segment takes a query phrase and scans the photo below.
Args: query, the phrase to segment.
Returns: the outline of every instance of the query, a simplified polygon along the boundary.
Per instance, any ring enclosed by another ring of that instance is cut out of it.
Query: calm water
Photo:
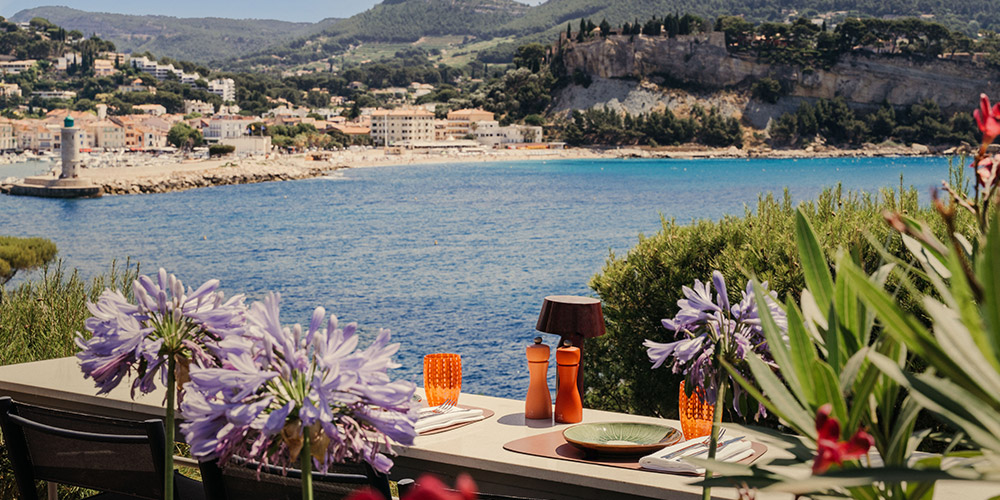
[[[388,167],[342,171],[329,178],[212,188],[156,195],[110,196],[94,200],[58,200],[0,196],[0,234],[47,237],[55,241],[66,264],[91,275],[105,271],[112,260],[131,256],[148,274],[163,266],[192,286],[217,277],[229,293],[243,292],[256,299],[271,289],[282,293],[284,323],[308,322],[311,309],[320,304],[346,321],[357,321],[363,329],[391,328],[402,345],[398,375],[418,382],[421,357],[428,352],[451,351],[463,354],[464,391],[520,398],[528,385],[523,348],[536,334],[534,326],[544,296],[554,294],[591,295],[586,282],[600,270],[610,250],[621,254],[637,242],[637,234],[657,232],[661,215],[681,221],[742,213],[746,204],[755,204],[758,192],[789,189],[797,200],[811,199],[824,187],[843,182],[847,189],[874,190],[882,186],[898,186],[900,173],[922,192],[947,177],[947,160],[935,158],[901,159],[734,160],[631,160],[561,161]]]

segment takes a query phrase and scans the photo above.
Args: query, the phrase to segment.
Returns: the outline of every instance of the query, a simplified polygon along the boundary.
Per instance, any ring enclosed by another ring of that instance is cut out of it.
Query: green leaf
[[[920,377],[902,370],[895,361],[876,353],[869,353],[869,360],[883,372],[897,382],[910,390],[910,396],[928,410],[934,412],[966,433],[972,441],[994,451],[1000,451],[1000,414],[989,408],[983,408],[983,402],[961,387],[949,381],[927,375]]]
[[[881,467],[877,468],[853,468],[830,471],[822,475],[809,477],[805,479],[780,482],[764,488],[762,490],[804,495],[817,492],[823,492],[843,488],[870,486],[872,483],[929,482],[945,480],[975,480],[976,478],[965,475],[958,475],[938,470],[926,470],[901,467]]]
[[[847,410],[843,395],[841,393],[837,378],[831,366],[822,362],[818,362],[813,365],[813,379],[815,383],[815,391],[819,398],[820,405],[827,403],[831,403],[833,408],[833,413],[839,422],[847,422]]]
[[[926,310],[933,320],[933,329],[939,345],[944,354],[955,360],[961,360],[963,370],[968,375],[968,381],[980,387],[984,393],[1000,395],[1000,367],[990,363],[983,351],[980,343],[976,342],[971,331],[967,327],[968,323],[964,323],[956,311],[952,310],[930,297],[924,297],[923,303]],[[980,335],[986,335],[980,330]],[[998,360],[993,358],[994,363]]]
[[[824,255],[814,229],[801,208],[796,212],[795,232],[796,242],[807,286],[815,297],[817,305],[824,311],[830,306],[834,294],[833,280],[826,257]]]
[[[987,331],[992,332],[989,338],[994,353],[1000,353],[1000,216],[995,216],[990,225],[986,239],[986,243],[980,250],[977,265],[977,276],[984,289],[984,299],[980,305]]]
[[[812,367],[819,359],[811,335],[806,329],[804,321],[792,298],[788,297],[785,308],[788,328],[787,334],[789,339],[789,351],[792,361],[791,365],[805,393],[809,392],[814,385],[812,377]],[[799,399],[809,400],[809,398],[803,398],[800,394]],[[786,367],[783,371],[787,371]]]
[[[747,357],[747,363],[756,382],[762,389],[759,389],[730,364],[724,360],[720,360],[721,364],[733,378],[749,395],[762,404],[772,413],[800,434],[815,441],[817,436],[815,429],[814,416],[799,403],[766,363],[761,360],[757,354],[750,352]]]
[[[775,362],[779,367],[794,367],[794,363],[782,333],[771,313],[761,285],[755,278],[751,283],[762,329]],[[788,386],[800,401],[809,400],[808,395],[797,374],[797,370],[793,369],[783,371],[783,376]]]
[[[915,239],[905,234],[901,234],[904,245],[928,273],[935,273],[942,278],[947,280],[951,277],[951,273],[945,264],[926,247]]]

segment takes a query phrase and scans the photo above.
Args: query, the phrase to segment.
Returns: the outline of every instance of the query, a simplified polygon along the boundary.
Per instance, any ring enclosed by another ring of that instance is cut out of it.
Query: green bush
[[[108,274],[96,277],[89,284],[79,276],[77,271],[67,274],[59,261],[54,267],[45,266],[38,280],[29,280],[10,290],[0,286],[0,365],[23,363],[74,355],[78,350],[73,341],[75,332],[84,330],[84,321],[90,314],[85,304],[96,300],[106,287],[117,288],[130,297],[132,283],[138,277],[139,267],[127,260],[123,267],[113,262]],[[17,498],[17,488],[5,449],[0,455],[0,499],[4,500]],[[78,488],[60,486],[59,499],[81,498],[94,493]],[[44,483],[39,482],[39,498],[45,498]]]
[[[235,150],[235,146],[231,145],[219,144],[214,144],[209,147],[209,153],[210,157],[223,156],[231,153]]]
[[[588,343],[587,362],[591,369],[587,373],[585,403],[589,407],[622,412],[676,418],[679,377],[664,370],[653,371],[642,343],[645,338],[664,343],[675,339],[661,324],[661,319],[674,316],[683,286],[691,286],[696,279],[707,281],[713,268],[721,271],[730,285],[730,300],[737,300],[748,275],[754,275],[777,292],[782,301],[791,293],[794,299],[805,284],[793,234],[795,209],[787,191],[780,200],[769,194],[760,196],[755,211],[748,208],[743,216],[728,216],[717,222],[705,220],[682,226],[673,220],[662,220],[662,231],[650,237],[640,236],[638,244],[624,256],[611,254],[601,272],[592,278],[590,285],[602,299],[607,328],[607,334]],[[801,205],[821,237],[823,248],[831,255],[839,249],[847,249],[864,270],[871,272],[884,262],[879,249],[871,245],[872,240],[893,256],[907,255],[901,241],[882,220],[883,210],[893,210],[911,214],[920,219],[935,221],[931,209],[918,207],[916,190],[884,190],[878,195],[845,193],[839,188],[825,190],[816,201]],[[911,310],[916,310],[910,298],[902,295],[899,300]],[[943,225],[937,224],[933,229],[940,235]]]

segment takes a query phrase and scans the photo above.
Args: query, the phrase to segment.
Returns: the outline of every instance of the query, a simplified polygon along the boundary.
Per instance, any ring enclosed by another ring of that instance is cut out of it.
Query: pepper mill
[[[529,367],[529,386],[525,402],[525,419],[549,419],[552,415],[552,403],[551,396],[547,382],[547,372],[550,353],[550,348],[542,342],[542,337],[535,337],[533,345],[529,345],[526,350]]]
[[[557,363],[558,385],[557,399],[555,405],[555,421],[561,423],[576,423],[582,421],[582,400],[577,385],[578,370],[581,357],[580,349],[576,347],[567,339],[561,347],[557,348],[556,357]]]

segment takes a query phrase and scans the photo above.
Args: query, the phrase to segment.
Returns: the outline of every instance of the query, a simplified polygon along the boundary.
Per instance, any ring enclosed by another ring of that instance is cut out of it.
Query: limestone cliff
[[[603,78],[626,78],[640,80],[657,77],[703,89],[716,89],[738,87],[764,77],[771,77],[783,82],[793,98],[809,100],[842,96],[850,103],[863,106],[887,102],[900,106],[907,106],[928,98],[935,100],[945,112],[967,111],[975,107],[980,93],[1000,95],[1000,71],[967,63],[947,60],[917,61],[902,57],[848,55],[829,69],[805,69],[793,66],[764,64],[749,56],[728,54],[723,33],[713,33],[675,37],[611,36],[581,43],[570,43],[564,47],[563,60],[570,75],[577,70]]]

